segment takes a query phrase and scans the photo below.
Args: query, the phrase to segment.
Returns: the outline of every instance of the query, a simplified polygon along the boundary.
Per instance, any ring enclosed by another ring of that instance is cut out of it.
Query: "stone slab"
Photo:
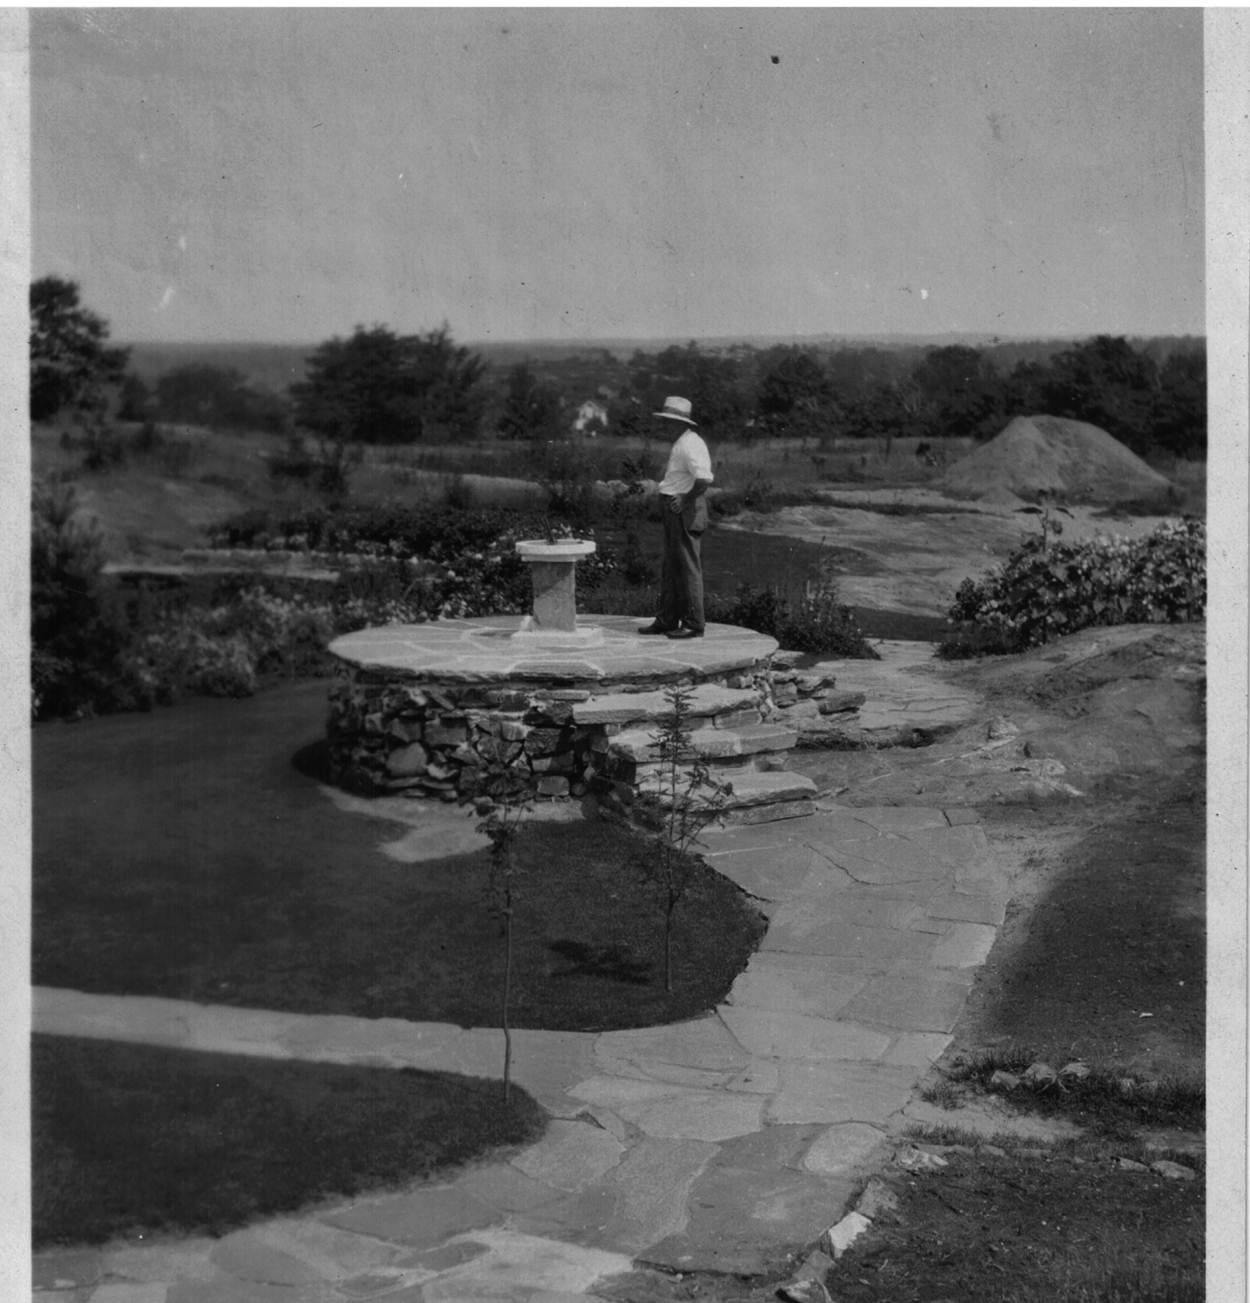
[[[690,1079],[669,1075],[672,1068],[719,1074],[738,1072],[747,1066],[748,1056],[719,1019],[712,1014],[695,1020],[658,1027],[602,1033],[595,1041],[594,1064],[605,1074],[681,1081]]]
[[[550,1123],[544,1137],[512,1159],[512,1164],[518,1171],[534,1180],[560,1190],[577,1191],[592,1183],[620,1161],[625,1148],[616,1138],[600,1127],[583,1122],[557,1120]]]
[[[895,963],[907,947],[919,954],[926,954],[933,938],[927,938],[923,949],[916,951],[916,938],[900,930],[845,922],[840,917],[835,899],[831,901],[797,900],[782,905],[775,913],[760,949],[764,952],[780,951],[789,953],[864,958],[883,969]]]
[[[568,1093],[573,1098],[591,1104],[611,1109],[686,1093],[683,1085],[634,1077],[622,1077],[601,1075],[589,1078],[572,1086]]]
[[[929,916],[935,919],[998,926],[1003,923],[1006,913],[1006,903],[1001,897],[959,892],[943,892],[927,902],[925,909]]]
[[[248,1229],[226,1235],[213,1249],[210,1259],[216,1267],[240,1280],[292,1287],[307,1284],[316,1283],[322,1279],[322,1273],[302,1259],[266,1242]]]
[[[492,1162],[469,1169],[456,1177],[455,1185],[464,1192],[505,1214],[528,1212],[563,1197],[564,1192],[528,1177],[507,1162]]]
[[[779,646],[774,639],[736,626],[708,623],[703,639],[671,640],[637,635],[638,618],[598,615],[582,617],[578,625],[600,627],[605,635],[600,647],[544,652],[541,648],[509,642],[512,634],[520,630],[523,616],[498,616],[466,620],[441,620],[415,625],[380,626],[343,635],[329,644],[330,654],[350,666],[393,673],[397,682],[498,683],[568,678],[577,683],[662,682],[721,674],[752,667],[773,654]]]
[[[792,1012],[782,1012],[724,1005],[719,1010],[727,1025],[744,1047],[754,1055],[792,1061],[837,1062],[847,1060],[874,1060],[886,1052],[892,1038],[888,1033],[847,1020],[820,1018]]]
[[[969,988],[965,982],[935,980],[931,975],[914,976],[887,975],[873,978],[846,1006],[843,1016],[860,1022],[903,1030],[946,1033],[952,1031],[965,1004]]]
[[[791,729],[771,724],[753,724],[735,728],[705,726],[692,728],[689,733],[691,753],[709,760],[715,760],[754,755],[759,753],[791,750],[797,741],[797,734]],[[629,728],[610,738],[610,748],[613,753],[638,762],[652,762],[659,759],[660,753],[654,728]]]
[[[924,1072],[939,1059],[953,1039],[949,1034],[929,1032],[904,1032],[897,1037],[880,1061],[884,1064],[914,1067]]]
[[[821,1176],[847,1178],[860,1174],[867,1165],[882,1152],[887,1142],[887,1135],[882,1129],[864,1123],[850,1122],[831,1126],[825,1129],[812,1144],[804,1158],[803,1165],[806,1170]]]
[[[278,1286],[255,1282],[244,1282],[224,1277],[218,1277],[206,1282],[175,1282],[168,1285],[164,1303],[310,1303],[310,1295],[319,1303],[326,1295],[326,1287],[306,1287],[298,1292],[287,1286]],[[387,1303],[411,1303],[403,1294],[392,1293]]]
[[[446,1272],[421,1287],[422,1303],[469,1303],[473,1300],[531,1300],[545,1292],[551,1295],[587,1295],[598,1281],[630,1271],[633,1263],[627,1255],[579,1246],[505,1229],[456,1237],[450,1244],[464,1243],[477,1250],[467,1263]]]
[[[50,1249],[36,1254],[33,1260],[32,1280],[36,1290],[50,1290],[56,1288],[75,1289],[90,1286],[101,1280],[104,1271],[102,1250],[95,1248],[77,1248],[73,1249]]]
[[[902,834],[916,833],[936,829],[944,830],[949,826],[942,809],[905,806],[858,807],[855,816],[874,829],[879,834],[893,833]]]
[[[407,1246],[424,1249],[437,1245],[450,1236],[469,1229],[488,1226],[502,1220],[498,1211],[479,1199],[453,1186],[425,1186],[409,1192],[365,1200],[320,1215],[319,1220],[327,1225]]]
[[[831,909],[841,923],[899,930],[909,929],[926,914],[924,907],[916,902],[916,893],[903,894],[892,890],[881,891],[853,883],[839,891],[835,901],[831,902]],[[831,870],[818,866],[811,871],[803,893],[807,895],[815,894],[813,883],[825,881]]]
[[[689,1224],[683,1233],[667,1237],[638,1254],[639,1261],[671,1271],[704,1271],[745,1276],[778,1274],[842,1214],[854,1191],[853,1183],[785,1170],[755,1170],[716,1166],[705,1173],[691,1191]]]
[[[944,882],[953,877],[953,867],[936,853],[930,836],[924,844],[907,836],[888,834],[871,841],[844,845],[831,844],[823,839],[818,848],[834,863],[843,869],[857,882],[868,884],[890,884]]]
[[[687,1198],[694,1183],[718,1151],[715,1144],[681,1140],[657,1140],[648,1138],[633,1146],[621,1163],[596,1184],[531,1217],[516,1219],[514,1228],[527,1234],[542,1235],[634,1253],[666,1236],[683,1231],[687,1221]]]
[[[831,878],[846,883],[850,882],[849,876],[829,863],[805,845],[791,844],[779,848],[723,850],[705,857],[714,869],[757,898],[770,901],[782,901],[796,894],[809,894],[802,886],[812,874],[814,862],[818,862]],[[822,885],[821,894],[828,890]]]
[[[793,955],[775,952],[758,952],[750,959],[746,970],[735,980],[726,1002],[739,1007],[799,1013],[825,1018],[834,1017],[867,984],[870,975],[862,961],[823,956]]]
[[[812,802],[806,798],[796,800],[768,801],[742,806],[731,803],[721,814],[721,821],[729,825],[752,825],[805,818],[815,812]]]
[[[761,1124],[762,1096],[745,1093],[707,1092],[684,1092],[679,1095],[619,1106],[616,1112],[648,1136],[678,1140],[719,1141],[757,1131]]]
[[[830,1124],[856,1122],[882,1126],[908,1103],[917,1079],[913,1068],[871,1063],[808,1062],[782,1065],[780,1089],[770,1102],[767,1113],[769,1121],[775,1123],[823,1123]]]
[[[995,941],[997,929],[989,925],[973,923],[957,923],[935,944],[932,955],[932,963],[939,969],[964,969],[978,967],[984,963]]]
[[[663,691],[626,693],[605,693],[573,706],[573,721],[579,725],[604,724],[628,724],[640,721],[657,722],[671,715],[672,705]],[[697,684],[690,693],[687,712],[693,718],[716,716],[733,711],[754,709],[759,699],[758,694],[750,689],[734,689],[715,684]]]
[[[103,1267],[99,1278],[132,1281],[140,1283],[170,1282],[175,1280],[202,1281],[211,1279],[215,1272],[209,1257],[217,1242],[207,1237],[189,1237],[167,1242],[142,1241],[129,1243],[116,1241],[103,1251]],[[45,1255],[41,1253],[35,1256],[36,1276],[38,1281],[38,1266]],[[296,1254],[307,1259],[308,1254]]]

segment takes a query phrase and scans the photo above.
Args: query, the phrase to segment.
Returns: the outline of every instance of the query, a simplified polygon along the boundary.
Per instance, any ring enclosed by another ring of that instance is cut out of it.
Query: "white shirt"
[[[713,477],[709,451],[705,442],[694,429],[688,428],[673,444],[668,460],[665,475],[659,486],[659,492],[664,495],[683,496],[691,490],[696,479],[712,481]]]

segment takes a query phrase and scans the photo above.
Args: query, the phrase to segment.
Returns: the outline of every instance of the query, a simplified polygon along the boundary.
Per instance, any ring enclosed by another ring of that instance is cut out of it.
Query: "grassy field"
[[[35,1248],[165,1232],[212,1234],[324,1199],[404,1184],[538,1136],[546,1118],[532,1098],[515,1087],[505,1107],[498,1082],[452,1074],[270,1060],[56,1036],[32,1038],[32,1221]]]
[[[191,700],[172,710],[37,727],[34,733],[33,971],[38,983],[94,991],[153,995],[262,1008],[498,1026],[503,958],[498,923],[486,907],[487,852],[407,864],[377,848],[390,837],[386,824],[345,817],[294,760],[315,771],[324,725],[326,683],[313,681],[266,691],[246,701]],[[512,1021],[515,1026],[581,1030],[654,1025],[696,1016],[722,999],[762,933],[762,920],[732,883],[701,866],[677,915],[675,990],[666,993],[662,975],[663,918],[655,891],[632,864],[645,843],[612,824],[536,824],[521,836]]]

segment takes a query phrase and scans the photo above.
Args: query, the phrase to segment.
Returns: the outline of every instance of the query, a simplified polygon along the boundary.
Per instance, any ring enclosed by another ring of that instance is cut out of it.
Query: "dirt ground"
[[[945,617],[960,584],[1002,562],[1024,537],[1038,532],[1038,516],[1020,513],[1016,504],[956,501],[931,488],[865,489],[852,487],[830,488],[827,495],[839,505],[790,507],[766,514],[746,513],[721,527],[788,536],[833,547],[846,554],[839,567],[840,599],[851,605],[917,615]],[[1166,516],[1108,516],[1102,508],[1073,505],[1060,519],[1064,540],[1082,541],[1103,533],[1142,538],[1164,521]]]

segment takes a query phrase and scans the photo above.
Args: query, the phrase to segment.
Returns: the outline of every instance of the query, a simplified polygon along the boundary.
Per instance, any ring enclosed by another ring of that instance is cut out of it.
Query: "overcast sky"
[[[73,277],[119,339],[315,341],[374,321],[417,331],[448,321],[457,339],[489,339],[980,332],[1013,335],[1203,333],[1202,13],[1199,9],[994,9],[36,10],[31,13],[33,271]]]

